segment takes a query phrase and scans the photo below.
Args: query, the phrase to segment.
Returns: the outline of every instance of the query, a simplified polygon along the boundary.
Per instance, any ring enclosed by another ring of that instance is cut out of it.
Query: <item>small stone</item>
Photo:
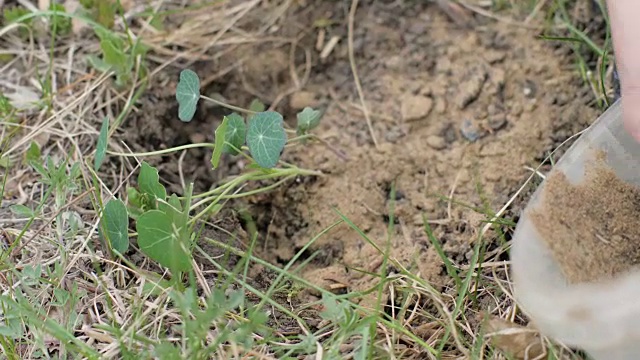
[[[426,138],[426,144],[430,147],[436,150],[442,150],[446,148],[447,144],[444,138],[439,136],[433,135],[431,135]]]
[[[535,98],[537,90],[537,86],[534,82],[530,80],[526,80],[523,88],[523,92],[524,96],[531,99],[531,98]]]
[[[314,108],[320,105],[320,102],[316,93],[308,91],[299,91],[291,95],[289,102],[290,107],[297,110],[303,109],[306,107],[310,107]]]
[[[455,128],[452,124],[448,124],[441,132],[440,134],[447,143],[452,143],[457,140],[457,136]]]
[[[407,132],[402,127],[398,126],[391,126],[393,127],[389,128],[385,134],[385,140],[391,143],[395,143],[403,137],[406,136]]]
[[[474,142],[479,139],[483,137],[484,135],[480,129],[470,120],[467,119],[462,122],[460,129],[461,134],[470,142]]]
[[[499,115],[493,115],[488,118],[487,124],[491,130],[496,131],[497,131],[503,128],[507,123],[506,117],[502,114],[503,115],[497,114]]]
[[[421,119],[427,117],[431,111],[433,107],[433,100],[428,97],[417,95],[407,95],[402,99],[401,110],[401,114],[404,121],[411,121]]]
[[[462,83],[458,89],[458,94],[456,98],[456,102],[459,109],[462,110],[464,109],[478,98],[483,88],[488,76],[487,72],[481,69],[476,69],[475,72],[471,73],[466,80]]]
[[[484,55],[485,60],[490,64],[493,64],[501,62],[505,59],[506,55],[506,52],[493,50],[488,50]]]

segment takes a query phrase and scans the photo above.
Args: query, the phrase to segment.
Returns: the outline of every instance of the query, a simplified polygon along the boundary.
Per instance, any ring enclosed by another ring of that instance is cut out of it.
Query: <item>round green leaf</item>
[[[191,254],[187,234],[179,224],[175,224],[171,216],[159,210],[151,210],[141,215],[137,220],[136,225],[136,229],[138,233],[138,243],[140,250],[150,258],[156,261],[161,265],[170,269],[173,273],[191,271]]]
[[[195,113],[200,96],[200,81],[198,76],[193,70],[185,69],[180,74],[180,79],[176,89],[176,98],[179,104],[179,117],[181,121],[186,122],[191,121]]]
[[[124,254],[128,249],[129,245],[128,232],[128,216],[125,204],[119,199],[111,199],[105,206],[101,219],[105,231],[104,236],[112,249]]]
[[[281,114],[273,111],[268,111],[255,114],[249,121],[246,137],[246,141],[252,156],[258,165],[264,168],[271,168],[276,165],[285,146],[287,141],[287,137],[283,125],[283,118]]]
[[[228,122],[225,134],[225,143],[223,148],[223,152],[228,154],[235,155],[239,152],[233,148],[240,149],[245,142],[246,132],[246,127],[245,122],[242,116],[236,113],[232,113],[226,117]],[[229,145],[230,143],[233,147]]]

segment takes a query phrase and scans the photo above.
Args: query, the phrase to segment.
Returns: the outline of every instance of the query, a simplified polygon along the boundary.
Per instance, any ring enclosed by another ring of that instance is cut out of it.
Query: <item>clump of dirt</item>
[[[640,188],[622,180],[606,165],[603,153],[599,153],[595,162],[586,166],[584,180],[578,184],[572,184],[563,172],[557,172],[548,177],[542,196],[542,203],[540,207],[531,212],[531,218],[567,279],[570,283],[591,282],[606,280],[625,272],[640,264],[640,229],[637,225],[637,217],[640,212]]]

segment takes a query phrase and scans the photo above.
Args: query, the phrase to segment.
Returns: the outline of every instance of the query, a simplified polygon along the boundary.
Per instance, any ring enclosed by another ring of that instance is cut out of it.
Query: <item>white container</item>
[[[640,360],[640,271],[625,274],[605,283],[568,284],[559,267],[552,257],[528,216],[529,209],[537,207],[545,185],[544,181],[533,195],[516,228],[511,249],[512,275],[516,299],[541,333],[566,345],[584,350],[595,360]],[[605,162],[623,180],[640,186],[640,145],[626,131],[623,125],[620,99],[618,100],[573,144],[552,170],[565,172],[570,182],[579,183],[583,178],[585,160],[593,159],[594,150],[603,149],[607,154]],[[640,227],[640,212],[637,221]]]

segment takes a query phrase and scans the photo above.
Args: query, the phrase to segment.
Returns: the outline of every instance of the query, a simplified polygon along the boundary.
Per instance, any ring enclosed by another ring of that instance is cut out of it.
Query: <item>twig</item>
[[[379,145],[374,132],[369,114],[365,102],[363,92],[358,75],[354,56],[353,35],[353,31],[355,15],[358,3],[358,0],[352,0],[348,21],[348,48],[350,64],[359,98],[361,103],[363,112],[373,141],[377,150]]]

